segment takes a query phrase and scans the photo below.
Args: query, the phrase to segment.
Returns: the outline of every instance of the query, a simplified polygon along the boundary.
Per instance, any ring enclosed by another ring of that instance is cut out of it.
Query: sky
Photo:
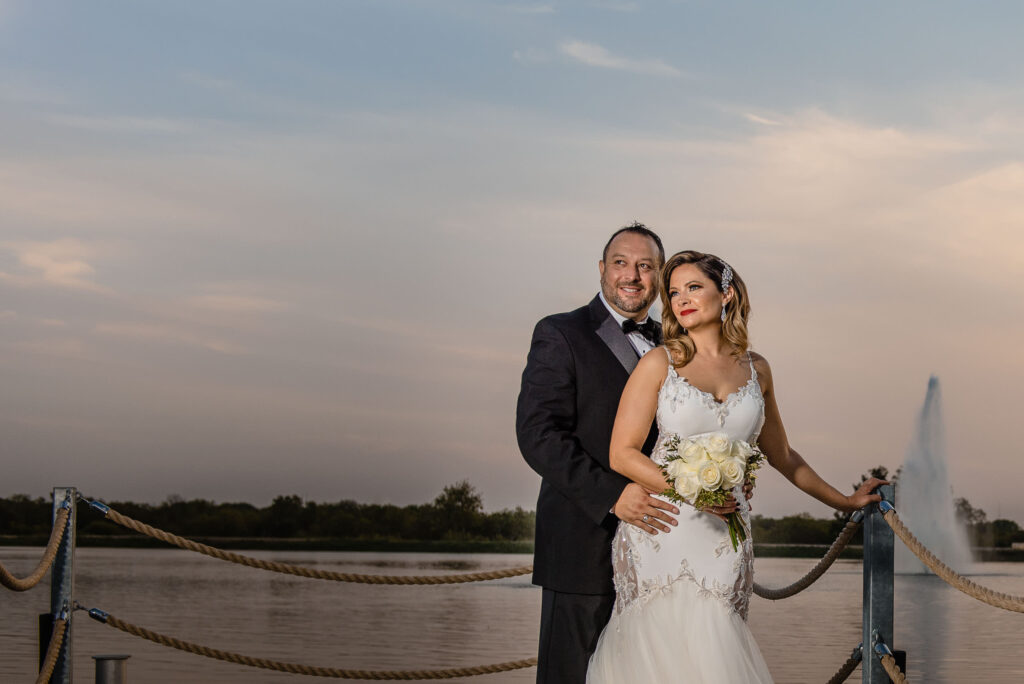
[[[423,503],[463,478],[478,488],[487,510],[534,506],[539,480],[517,453],[514,406],[533,326],[542,316],[583,306],[597,291],[600,250],[614,229],[638,219],[659,232],[669,252],[696,248],[723,256],[749,284],[752,346],[770,360],[789,440],[826,479],[845,491],[869,467],[902,463],[931,373],[942,381],[952,488],[991,516],[1024,520],[1024,462],[1019,427],[1024,369],[1024,55],[1019,37],[1024,8],[1016,2],[805,3],[620,1],[518,3],[482,0],[387,0],[38,3],[0,0],[0,494],[47,495],[53,486],[73,486],[103,500],[163,501],[168,495],[265,504],[282,493],[319,501]],[[760,478],[754,511],[773,516],[829,510],[770,472]]]

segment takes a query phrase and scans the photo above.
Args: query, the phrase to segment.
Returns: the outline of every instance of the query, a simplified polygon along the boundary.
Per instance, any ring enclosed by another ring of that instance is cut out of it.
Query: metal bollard
[[[130,655],[118,654],[113,655],[96,655],[91,657],[95,660],[95,684],[127,684],[127,661]]]
[[[894,533],[882,517],[878,504],[872,504],[867,508],[864,522],[863,632],[863,643],[866,653],[872,653],[876,644],[893,644],[894,558]],[[890,680],[876,657],[865,656],[862,666],[862,684],[889,684]],[[883,485],[877,490],[885,501],[891,502],[894,497],[894,485]]]
[[[74,561],[76,538],[76,490],[72,487],[58,487],[53,489],[53,512],[54,518],[62,505],[69,505],[68,522],[58,552],[51,570],[51,615],[54,620],[65,612],[67,616],[66,630],[58,659],[50,681],[54,684],[71,684],[73,676],[72,670],[73,660],[73,631]],[[45,639],[49,642],[49,634]]]

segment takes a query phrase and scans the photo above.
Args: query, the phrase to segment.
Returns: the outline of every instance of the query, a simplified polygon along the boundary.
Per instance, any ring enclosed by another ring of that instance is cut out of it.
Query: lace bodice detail
[[[700,595],[718,600],[745,618],[753,582],[753,553],[750,539],[740,545],[738,552],[733,550],[725,523],[719,519],[682,505],[677,527],[667,534],[650,535],[629,524],[620,523],[613,545],[613,564],[617,614],[641,606],[678,581],[691,581]],[[687,437],[713,432],[724,432],[733,440],[755,441],[764,423],[764,400],[754,365],[748,353],[750,379],[720,403],[713,395],[694,387],[670,365],[658,395],[657,418],[659,437],[651,457],[656,463],[664,462],[666,440],[674,434]],[[733,492],[740,504],[740,511],[749,528],[749,507],[738,486]]]
[[[710,393],[694,387],[684,376],[680,376],[670,361],[668,371],[658,395],[657,424],[661,435],[672,433],[687,436],[710,432],[726,432],[730,438],[752,442],[756,440],[764,421],[764,402],[755,367],[748,353],[750,377],[747,382],[720,402]]]

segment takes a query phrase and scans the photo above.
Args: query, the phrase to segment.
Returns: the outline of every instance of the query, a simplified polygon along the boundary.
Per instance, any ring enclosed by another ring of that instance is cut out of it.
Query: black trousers
[[[544,588],[543,592],[537,676],[537,684],[585,684],[589,658],[595,649],[601,632],[610,618],[615,598],[614,594],[594,595],[563,593]]]

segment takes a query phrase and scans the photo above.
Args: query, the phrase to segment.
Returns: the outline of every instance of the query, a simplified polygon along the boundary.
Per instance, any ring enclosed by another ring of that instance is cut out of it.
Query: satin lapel
[[[595,332],[612,352],[628,373],[632,373],[639,360],[637,353],[615,320],[608,312],[598,297],[591,304],[591,311],[595,318],[601,321]]]

